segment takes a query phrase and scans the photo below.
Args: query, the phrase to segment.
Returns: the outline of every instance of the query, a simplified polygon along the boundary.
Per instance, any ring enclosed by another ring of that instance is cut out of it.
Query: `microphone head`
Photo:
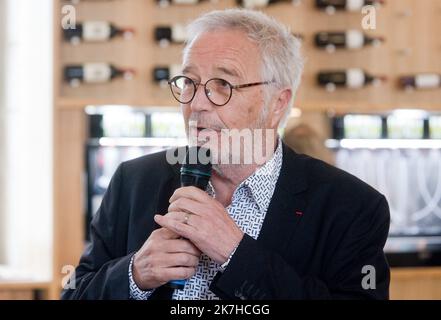
[[[206,188],[211,175],[212,166],[211,161],[211,154],[209,149],[197,146],[192,147],[188,147],[186,157],[183,164],[181,168],[181,186],[195,186],[205,191]]]

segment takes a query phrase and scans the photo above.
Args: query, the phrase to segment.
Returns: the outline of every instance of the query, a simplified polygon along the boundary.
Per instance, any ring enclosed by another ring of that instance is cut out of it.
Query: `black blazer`
[[[307,156],[297,154],[284,144],[282,169],[258,239],[244,236],[226,270],[217,274],[209,289],[222,299],[387,299],[390,279],[389,269],[383,250],[388,233],[390,218],[388,205],[383,195],[350,174]],[[76,269],[76,289],[66,290],[61,294],[63,299],[129,299],[128,267],[131,257],[142,246],[153,230],[159,227],[153,220],[154,213],[165,214],[169,205],[168,201],[174,190],[179,187],[179,165],[168,165],[164,151],[122,163],[118,168],[105,195],[100,208],[91,224],[91,244],[86,248]],[[171,299],[172,289],[163,286],[155,290],[150,299]],[[375,272],[364,270],[365,266],[374,266]],[[369,284],[368,288],[363,288],[362,281]]]

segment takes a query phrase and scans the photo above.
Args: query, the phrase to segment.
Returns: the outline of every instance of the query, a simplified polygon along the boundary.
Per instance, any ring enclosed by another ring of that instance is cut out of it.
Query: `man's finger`
[[[162,239],[167,239],[165,240],[172,239],[179,239],[180,237],[180,235],[176,233],[171,230],[165,228],[161,228],[156,230],[153,232],[157,232]]]
[[[201,251],[188,240],[182,239],[178,239],[176,240],[171,240],[164,242],[163,246],[164,250],[164,252],[169,253],[187,253],[199,258],[201,254]]]
[[[160,257],[158,262],[159,266],[164,267],[195,267],[198,265],[199,261],[199,257],[186,253],[173,253],[171,254],[164,254]]]
[[[174,219],[170,217],[158,215],[155,215],[154,218],[155,222],[159,224],[159,225],[172,231],[178,234],[183,237],[191,240],[193,238],[193,234],[197,231],[196,230],[195,228],[189,225]]]
[[[192,199],[181,197],[173,201],[168,208],[169,213],[170,212],[175,211],[182,211],[191,213],[197,215],[202,216],[207,211],[206,207],[199,202],[196,201]]]
[[[168,219],[172,219],[185,224],[188,224],[190,215],[192,215],[192,214],[187,212],[181,211],[170,211],[172,212],[168,212],[165,216]],[[172,232],[174,231],[169,230]],[[179,235],[178,237],[180,237]]]
[[[204,220],[202,216],[195,214],[187,212],[181,211],[174,211],[166,214],[164,217],[168,219],[172,219],[176,221],[193,227],[197,229],[199,225],[200,227]]]
[[[191,278],[196,272],[197,268],[195,267],[173,267],[169,268],[162,268],[160,271],[161,275],[160,276],[160,281],[165,282],[163,283],[168,282],[171,280],[182,280]]]
[[[202,202],[209,200],[207,199],[212,199],[210,195],[209,195],[204,191],[196,187],[192,186],[187,186],[189,187],[182,187],[175,190],[175,191],[169,200],[170,203],[181,197],[183,197],[191,199],[195,201]]]

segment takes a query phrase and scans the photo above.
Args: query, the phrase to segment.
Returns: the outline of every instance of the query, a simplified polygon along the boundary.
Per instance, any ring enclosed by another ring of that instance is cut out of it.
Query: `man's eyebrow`
[[[185,74],[191,72],[194,68],[194,67],[190,65],[191,66],[186,66],[182,69],[182,73]]]
[[[223,67],[216,67],[216,70],[219,70],[221,72],[231,76],[239,78],[240,77],[239,73],[235,70],[234,69],[230,69]]]
[[[227,75],[234,76],[232,77],[240,78],[240,74],[234,69],[230,69],[225,67],[216,67],[215,69]],[[194,72],[195,67],[191,65],[187,65],[182,69],[182,73],[184,74],[191,73],[193,70]]]

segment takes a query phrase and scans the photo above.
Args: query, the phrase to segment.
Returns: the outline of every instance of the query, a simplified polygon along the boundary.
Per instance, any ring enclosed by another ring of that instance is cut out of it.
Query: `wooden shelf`
[[[23,281],[5,280],[0,280],[0,290],[49,290],[50,286],[51,286],[52,282],[29,281]]]
[[[423,268],[391,268],[391,274],[390,297],[393,300],[425,299],[430,300],[441,300],[441,267],[425,267]]]
[[[16,281],[11,279],[12,280],[0,280],[0,300],[22,300],[45,299],[57,299],[57,293],[53,293],[52,288],[53,284],[52,282],[30,281],[24,281],[20,280]]]
[[[178,107],[177,102],[160,100],[154,102],[153,104],[152,101],[138,100],[114,99],[96,99],[84,98],[86,99],[78,98],[58,98],[56,104],[57,108],[61,110],[81,110],[85,107],[89,105],[97,106],[108,105],[128,105],[132,107],[145,107],[149,106],[162,107],[169,107],[173,106]]]
[[[441,99],[430,103],[425,103],[400,105],[394,105],[394,106],[387,104],[363,102],[364,101],[348,102],[341,102],[337,104],[329,101],[308,101],[301,103],[294,104],[301,110],[315,112],[348,113],[358,113],[388,112],[392,109],[404,109],[408,108],[413,109],[417,108],[429,111],[437,111],[441,110]],[[112,99],[70,98],[63,98],[61,97],[56,100],[56,107],[61,110],[82,110],[89,105],[97,106],[108,105],[128,105],[132,107],[145,107],[149,106],[162,107],[174,107],[178,108],[178,104],[173,100],[158,100],[154,101],[140,100]]]
[[[374,113],[389,112],[394,109],[421,109],[429,111],[437,111],[441,110],[441,96],[439,101],[438,99],[432,103],[404,104],[390,104],[372,103],[361,101],[335,103],[328,101],[307,101],[303,103],[296,104],[296,106],[305,111],[318,112],[325,112],[345,114],[348,113]]]
[[[439,267],[422,267],[418,268],[412,267],[406,268],[408,267],[400,268],[393,268],[391,269],[391,273],[394,279],[406,279],[418,277],[437,277],[441,279],[441,266]]]

